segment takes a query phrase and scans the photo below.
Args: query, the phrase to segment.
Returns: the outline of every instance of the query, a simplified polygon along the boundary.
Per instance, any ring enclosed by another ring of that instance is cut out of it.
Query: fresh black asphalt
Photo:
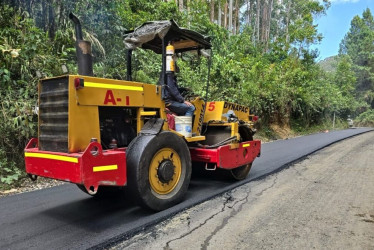
[[[370,131],[370,127],[351,129],[317,134],[262,144],[262,156],[256,159],[248,178],[240,182],[233,182],[219,175],[205,172],[201,174],[194,174],[185,201],[178,205],[164,211],[155,213],[145,210],[131,203],[125,195],[119,199],[94,199],[81,192],[75,185],[67,184],[42,190],[0,198],[0,249],[72,249],[105,248],[111,244],[124,239],[145,228],[169,217],[174,214],[232,189],[249,181],[262,178],[304,158],[308,155],[336,142],[352,136]]]

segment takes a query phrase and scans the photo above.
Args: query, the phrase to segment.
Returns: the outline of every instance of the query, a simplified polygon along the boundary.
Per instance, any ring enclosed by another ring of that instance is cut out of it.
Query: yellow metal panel
[[[219,121],[214,121],[216,122],[211,122],[210,121],[209,126],[231,126],[231,123]]]
[[[249,121],[250,110],[249,107],[233,103],[225,102],[222,110],[223,114],[225,114],[229,112],[230,110],[234,112],[235,116],[238,117],[239,120],[248,121]]]
[[[187,142],[191,142],[202,141],[206,139],[206,137],[205,136],[201,136],[187,137],[183,137],[185,136],[179,133],[174,130],[171,130],[169,131],[179,136],[180,137],[184,138]]]
[[[167,117],[165,109],[165,105],[164,102],[163,102],[161,107],[159,111],[160,118],[164,120],[166,122],[164,122],[162,130],[169,130],[169,125],[167,121]]]
[[[140,107],[144,106],[144,98],[143,93],[144,92],[113,89],[86,88],[76,90],[76,102],[80,105],[105,106],[115,106],[122,107],[126,106],[135,107]]]
[[[204,119],[204,123],[206,123],[213,120],[220,121],[227,121],[227,117],[223,116],[226,114],[231,110],[234,114],[239,120],[248,121],[249,121],[249,115],[250,115],[249,111],[250,111],[248,107],[242,105],[221,101],[217,101],[215,102],[208,102],[207,105],[205,114]]]
[[[112,170],[116,170],[118,169],[118,165],[107,165],[105,166],[99,166],[93,167],[93,172],[107,171]]]
[[[70,153],[84,151],[90,142],[91,138],[97,138],[100,144],[100,126],[99,121],[98,106],[86,106],[78,105],[76,97],[76,93],[77,91],[74,86],[74,80],[77,76],[69,76],[69,105],[68,138],[68,147]],[[79,76],[81,78],[83,76]]]
[[[185,137],[185,139],[188,143],[189,142],[204,141],[205,140],[205,136],[196,136],[192,137]]]
[[[196,99],[191,102],[195,107],[195,111],[194,113],[195,117],[192,132],[195,133],[196,135],[200,135],[204,119],[204,115],[203,110],[205,103],[200,97],[197,97]]]
[[[231,125],[231,137],[236,136],[237,140],[241,139],[240,138],[239,132],[239,128],[238,123],[234,122],[235,123],[230,123]]]
[[[204,118],[204,123],[206,123],[213,120],[219,121],[224,120],[222,116],[222,112],[224,104],[224,102],[222,101],[216,101],[214,102],[207,102]]]
[[[30,157],[39,158],[55,160],[63,161],[67,162],[78,163],[78,158],[65,156],[57,155],[48,154],[38,153],[25,152],[25,157]]]
[[[142,112],[144,112],[144,109],[143,108],[139,108],[137,111],[137,133],[140,133],[140,131],[144,125],[144,119],[141,115]]]
[[[149,108],[160,108],[164,107],[164,103],[162,99],[161,90],[161,86],[159,85],[145,84],[143,85],[144,91],[143,93],[144,95],[142,106]]]
[[[139,107],[144,105],[144,86],[145,84],[133,82],[91,77],[83,76],[72,76],[73,79],[78,77],[84,79],[84,87],[75,91],[76,102],[80,105],[105,106],[124,106]]]
[[[239,144],[234,142],[234,143],[229,144],[230,150],[239,148]]]

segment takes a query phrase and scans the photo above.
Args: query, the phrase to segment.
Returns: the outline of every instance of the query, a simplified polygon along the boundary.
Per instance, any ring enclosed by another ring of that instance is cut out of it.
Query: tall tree
[[[217,22],[218,20],[218,25],[221,26],[222,26],[222,13],[221,0],[219,0],[218,3],[218,11],[217,15],[218,19]]]
[[[234,34],[238,34],[239,32],[240,27],[239,14],[240,13],[239,10],[239,0],[235,0],[235,12],[233,25],[234,29]]]
[[[260,0],[257,0],[256,7],[256,28],[255,26],[256,34],[256,41],[258,41],[260,36],[260,16],[261,4]]]
[[[340,45],[340,54],[347,55],[352,59],[357,79],[357,90],[360,96],[374,109],[374,21],[370,9],[366,9],[363,13],[363,17],[356,16],[352,19],[350,28],[348,32],[345,36]]]
[[[227,30],[228,26],[228,21],[227,23],[228,19],[227,15],[228,13],[228,4],[226,0],[224,7],[224,28],[226,28]]]
[[[213,23],[215,20],[215,10],[214,12],[215,8],[215,4],[214,0],[210,0],[210,21]]]
[[[231,33],[233,30],[233,0],[229,0],[229,28],[228,28]]]

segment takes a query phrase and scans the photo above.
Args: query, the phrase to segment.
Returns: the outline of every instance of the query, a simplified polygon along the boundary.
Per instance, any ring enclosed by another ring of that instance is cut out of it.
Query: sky
[[[324,38],[321,43],[312,47],[313,48],[318,48],[319,52],[320,52],[318,60],[322,60],[329,56],[338,55],[339,45],[345,34],[349,31],[350,23],[354,16],[359,15],[361,18],[363,11],[367,8],[369,8],[374,16],[374,0],[330,0],[331,4],[330,8],[327,11],[325,16],[317,17],[315,20],[315,24],[318,24],[318,32],[322,34]]]

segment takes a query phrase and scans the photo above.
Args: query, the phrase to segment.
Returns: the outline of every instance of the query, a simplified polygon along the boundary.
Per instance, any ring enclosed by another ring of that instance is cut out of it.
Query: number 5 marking
[[[210,102],[208,107],[208,111],[213,111],[215,108],[215,102]]]

